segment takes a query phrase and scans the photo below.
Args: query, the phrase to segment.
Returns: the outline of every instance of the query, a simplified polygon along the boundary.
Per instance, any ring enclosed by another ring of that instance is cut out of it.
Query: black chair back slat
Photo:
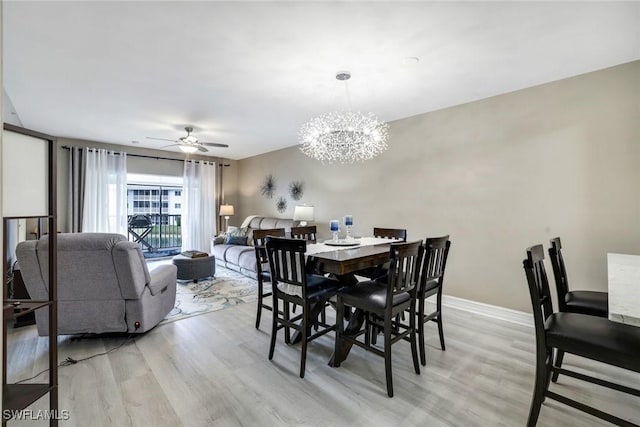
[[[556,290],[558,298],[559,311],[567,311],[566,302],[566,296],[569,291],[568,279],[561,249],[562,249],[561,241],[559,237],[557,237],[550,240],[551,247],[549,249],[549,254],[552,265],[556,286]]]
[[[406,241],[407,233],[406,229],[401,229],[383,228],[375,227],[373,230],[374,237],[382,238],[397,239],[404,241]]]
[[[254,248],[256,259],[256,276],[258,283],[258,300],[256,318],[256,328],[260,327],[261,313],[263,308],[271,310],[271,307],[263,302],[263,299],[272,295],[271,292],[264,292],[263,285],[264,281],[270,281],[270,275],[268,266],[263,265],[268,263],[268,260],[265,245],[265,238],[268,236],[281,237],[285,236],[285,228],[279,228],[277,229],[257,229],[252,232],[254,244]]]
[[[536,245],[527,249],[527,257],[523,262],[531,297],[532,307],[537,334],[539,335],[538,331],[544,332],[544,323],[547,318],[553,314],[553,309],[548,280],[544,265],[544,251],[542,245]]]
[[[440,237],[432,238],[427,238],[425,242],[425,250],[423,264],[420,274],[420,286],[425,286],[426,283],[430,281],[437,280],[441,287],[446,267],[446,264],[451,243],[448,235]]]
[[[306,251],[306,240],[290,239],[268,236],[266,239],[266,245],[271,271],[272,282],[275,286],[279,283],[301,286],[303,298],[305,297],[306,289],[306,280],[304,255]]]
[[[254,248],[256,248],[256,254],[258,263],[264,263],[268,262],[266,254],[265,245],[265,239],[267,236],[280,237],[285,237],[285,228],[279,228],[277,229],[259,229],[253,230],[253,234]]]
[[[291,228],[291,237],[295,239],[301,239],[306,240],[312,242],[316,242],[317,238],[317,228],[314,224],[314,226],[300,226]]]
[[[395,243],[391,244],[390,253],[390,266],[388,272],[387,306],[390,311],[391,307],[390,301],[393,301],[393,296],[405,292],[409,292],[413,298],[418,278],[418,270],[423,252],[421,249],[421,241],[407,243]]]

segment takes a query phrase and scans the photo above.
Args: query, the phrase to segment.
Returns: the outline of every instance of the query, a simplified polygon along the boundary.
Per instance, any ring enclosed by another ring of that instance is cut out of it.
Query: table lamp
[[[300,205],[296,205],[294,209],[293,218],[294,221],[300,221],[300,226],[306,226],[308,221],[314,221],[314,206]]]
[[[224,216],[225,220],[225,232],[228,228],[228,223],[229,217],[234,215],[234,206],[232,205],[228,205],[222,204],[224,205],[220,205],[220,211],[219,216]]]

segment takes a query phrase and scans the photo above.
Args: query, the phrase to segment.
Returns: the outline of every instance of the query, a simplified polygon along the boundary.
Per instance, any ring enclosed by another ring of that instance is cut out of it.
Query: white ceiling
[[[352,109],[373,112],[386,122],[640,59],[640,2],[553,2],[318,2],[225,2],[141,1],[137,2],[55,1],[3,1],[4,87],[17,114],[5,113],[6,121],[20,119],[24,127],[59,136],[128,145],[135,139],[140,147],[161,148],[164,142],[145,140],[146,136],[172,139],[184,136],[184,125],[192,125],[199,140],[229,144],[229,148],[211,148],[210,155],[238,159],[297,144],[297,130],[308,118],[347,105],[344,85],[333,77],[338,70],[350,70],[353,76],[348,85]],[[418,65],[403,65],[404,57],[420,57]]]

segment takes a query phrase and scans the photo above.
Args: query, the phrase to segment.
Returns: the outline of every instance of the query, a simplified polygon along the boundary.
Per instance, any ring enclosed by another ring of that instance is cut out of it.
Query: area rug
[[[234,271],[216,266],[215,278],[202,280],[197,283],[182,281],[177,281],[176,301],[174,309],[159,323],[161,324],[172,322],[250,302],[257,301],[257,281]]]

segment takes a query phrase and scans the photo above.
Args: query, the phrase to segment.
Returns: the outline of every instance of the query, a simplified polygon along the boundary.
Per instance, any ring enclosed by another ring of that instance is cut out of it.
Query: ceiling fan
[[[176,144],[169,145],[161,148],[177,146],[185,153],[193,153],[197,151],[206,152],[210,151],[204,146],[227,148],[229,145],[220,143],[206,142],[201,142],[195,137],[190,134],[193,132],[193,127],[188,126],[184,128],[187,133],[187,135],[174,140],[160,138],[146,137],[148,139],[158,140],[165,141],[176,142]]]

